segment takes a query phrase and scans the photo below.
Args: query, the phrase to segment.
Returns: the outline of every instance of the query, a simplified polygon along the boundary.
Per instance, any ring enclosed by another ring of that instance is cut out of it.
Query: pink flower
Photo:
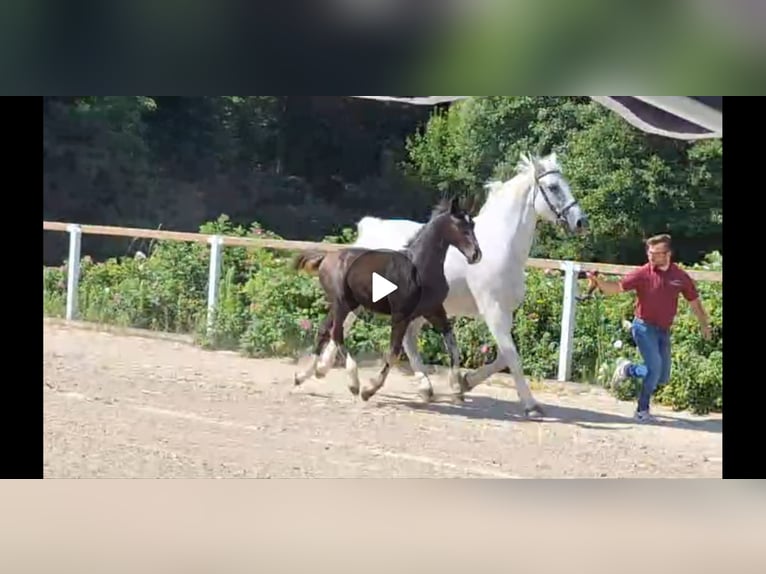
[[[306,331],[310,330],[312,326],[311,321],[307,319],[300,319],[299,324],[300,328]]]
[[[481,353],[483,354],[487,354],[489,351],[489,346],[485,344],[480,348]]]

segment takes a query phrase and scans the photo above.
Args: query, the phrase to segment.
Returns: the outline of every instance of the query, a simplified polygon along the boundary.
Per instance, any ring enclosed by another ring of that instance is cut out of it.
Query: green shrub
[[[316,277],[290,269],[293,253],[270,249],[224,248],[219,299],[212,338],[205,335],[209,246],[176,242],[156,242],[145,258],[124,257],[95,264],[87,257],[83,258],[79,292],[80,314],[86,320],[166,331],[195,333],[200,343],[210,347],[236,349],[251,357],[297,356],[312,349],[318,325],[328,310]],[[712,341],[703,340],[697,321],[687,304],[681,300],[672,340],[673,369],[670,382],[658,391],[655,399],[674,408],[703,413],[722,410],[722,283],[698,282],[703,301],[710,314],[713,331]],[[628,294],[606,297],[598,295],[578,305],[573,354],[573,379],[607,386],[617,357],[640,359],[628,329],[633,311],[633,296]],[[516,312],[512,333],[528,377],[545,379],[557,374],[563,289],[561,274],[528,268],[526,280],[527,292],[523,305]],[[495,342],[483,321],[457,317],[454,322],[463,367],[471,370],[496,359]],[[380,354],[387,348],[390,334],[387,318],[362,313],[346,342],[354,355]],[[66,291],[66,267],[44,268],[44,315],[62,316]],[[225,216],[201,226],[201,232],[240,236],[278,237],[254,223],[249,229],[233,226]],[[431,327],[425,327],[418,344],[426,363],[447,364],[448,358],[441,338]],[[622,399],[635,400],[639,384],[628,382],[613,391]],[[722,271],[722,257],[715,252],[696,268]],[[346,244],[354,240],[354,230],[346,228],[325,240]]]

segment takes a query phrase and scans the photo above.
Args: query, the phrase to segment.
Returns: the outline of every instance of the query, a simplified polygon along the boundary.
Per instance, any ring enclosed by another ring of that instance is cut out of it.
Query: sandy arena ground
[[[335,368],[324,380],[309,380],[297,389],[291,383],[296,366],[291,360],[253,360],[228,352],[208,352],[182,341],[97,330],[44,318],[44,473],[46,477],[479,477],[495,478],[578,477],[722,477],[722,422],[720,414],[700,417],[658,408],[662,424],[641,426],[631,420],[634,404],[618,401],[602,390],[571,384],[548,383],[534,394],[547,409],[544,421],[525,421],[509,376],[499,375],[473,391],[462,407],[443,402],[422,406],[417,400],[412,378],[394,368],[382,390],[365,405],[347,391],[345,371]],[[431,377],[437,395],[447,390],[446,376],[441,371]],[[364,380],[378,370],[373,364],[360,370]]]

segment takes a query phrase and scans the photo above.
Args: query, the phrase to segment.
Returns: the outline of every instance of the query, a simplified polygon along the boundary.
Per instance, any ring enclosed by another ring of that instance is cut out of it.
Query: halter
[[[560,170],[548,170],[535,177],[536,188],[540,190],[545,201],[552,212],[560,223],[566,223],[566,215],[569,210],[576,205],[578,205],[578,201],[575,199],[567,205],[559,212],[554,206],[549,197],[545,187],[539,182],[542,178],[550,174],[561,174]]]

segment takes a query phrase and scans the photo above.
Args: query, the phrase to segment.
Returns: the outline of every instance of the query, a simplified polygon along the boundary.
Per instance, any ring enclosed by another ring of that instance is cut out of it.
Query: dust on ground
[[[581,477],[722,477],[722,415],[700,417],[656,407],[662,424],[640,426],[631,419],[635,403],[618,401],[601,389],[575,384],[548,383],[533,393],[547,410],[543,421],[526,420],[509,376],[497,375],[468,394],[464,405],[453,405],[438,396],[448,390],[445,373],[440,369],[431,378],[439,402],[424,406],[417,400],[413,378],[393,369],[384,387],[366,404],[348,392],[344,369],[335,369],[322,380],[309,379],[299,388],[292,385],[296,364],[288,359],[250,359],[235,353],[206,351],[179,338],[134,336],[137,332],[83,328],[44,319],[44,476],[49,477],[482,477],[494,478]],[[375,365],[360,369],[362,381],[378,371]]]

